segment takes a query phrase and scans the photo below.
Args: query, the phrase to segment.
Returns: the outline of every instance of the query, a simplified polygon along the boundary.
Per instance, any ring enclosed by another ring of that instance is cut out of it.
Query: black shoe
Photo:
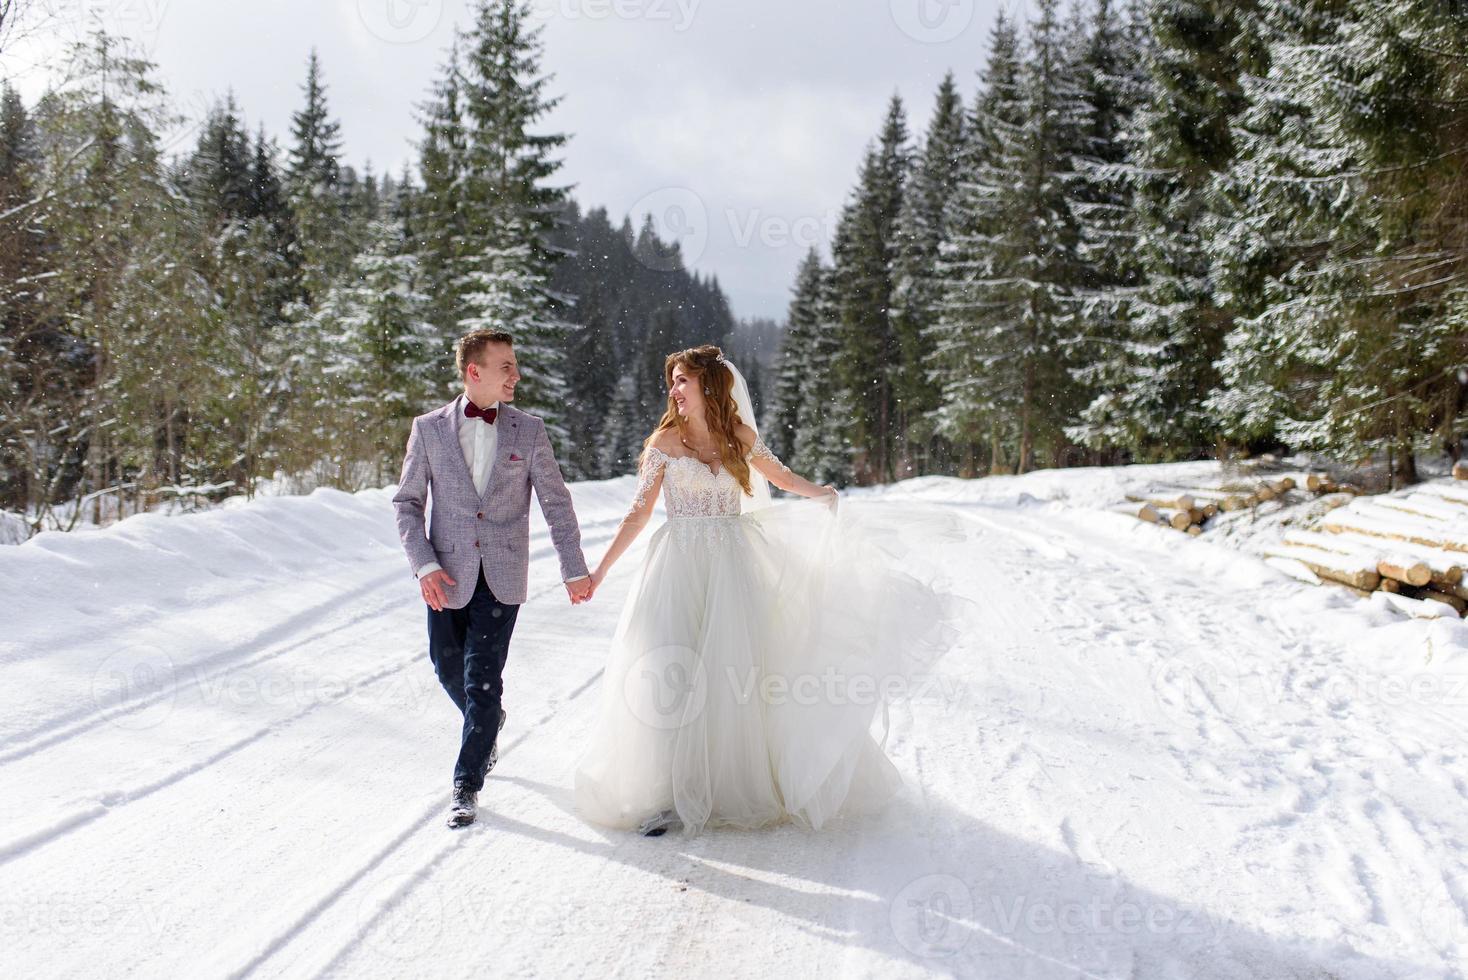
[[[474,822],[477,815],[477,791],[469,790],[460,784],[456,784],[453,791],[452,801],[447,824],[450,828],[465,826]]]
[[[502,708],[500,712],[499,724],[494,745],[492,745],[488,758],[485,772],[486,776],[493,769],[497,762],[498,758],[498,732],[502,731],[507,717],[506,711]]]
[[[638,828],[638,832],[644,836],[651,837],[662,836],[672,827],[681,826],[681,822],[675,810],[666,810],[652,816],[641,823]]]

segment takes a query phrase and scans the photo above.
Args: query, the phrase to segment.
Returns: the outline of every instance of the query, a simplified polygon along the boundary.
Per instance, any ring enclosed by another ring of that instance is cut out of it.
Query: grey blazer
[[[495,425],[499,428],[495,462],[483,496],[477,494],[457,435],[466,396],[461,395],[451,403],[413,420],[398,490],[393,499],[400,538],[413,571],[436,560],[456,583],[447,589],[447,608],[464,608],[474,592],[481,567],[495,598],[506,604],[522,604],[527,597],[530,493],[533,486],[559,557],[562,580],[588,575],[572,501],[541,419],[501,402]],[[425,510],[430,513],[425,536]]]

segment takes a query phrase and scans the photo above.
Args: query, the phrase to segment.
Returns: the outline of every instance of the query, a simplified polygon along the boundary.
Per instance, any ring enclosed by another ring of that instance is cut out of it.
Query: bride
[[[888,799],[901,785],[901,777],[870,732],[874,719],[889,697],[952,643],[953,599],[892,568],[860,523],[837,509],[837,491],[799,477],[775,457],[759,437],[745,379],[714,345],[672,353],[664,363],[669,396],[666,412],[643,448],[635,499],[591,579],[594,591],[647,523],[661,489],[669,519],[654,532],[620,616],[602,686],[601,712],[575,774],[575,803],[584,820],[655,836],[679,824],[689,837],[708,827],[756,828],[788,821],[816,829],[834,817],[868,809]],[[804,498],[771,505],[768,482]]]

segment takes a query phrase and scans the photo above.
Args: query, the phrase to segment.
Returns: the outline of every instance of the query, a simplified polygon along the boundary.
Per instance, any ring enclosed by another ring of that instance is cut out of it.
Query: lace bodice
[[[663,476],[662,492],[669,517],[699,517],[738,516],[741,511],[742,489],[735,477],[722,467],[717,474],[697,458],[689,456],[673,457],[650,445],[645,452],[639,474],[639,481],[635,506],[642,507],[646,502],[646,493],[661,472]],[[762,457],[779,462],[761,440],[757,440],[747,458]]]

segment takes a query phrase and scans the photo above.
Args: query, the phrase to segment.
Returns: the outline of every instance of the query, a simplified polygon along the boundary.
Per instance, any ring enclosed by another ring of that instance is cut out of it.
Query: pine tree
[[[1278,437],[1291,445],[1358,457],[1384,449],[1397,486],[1417,480],[1416,454],[1432,435],[1456,457],[1464,419],[1461,366],[1468,289],[1459,241],[1464,212],[1454,190],[1466,156],[1455,134],[1464,121],[1463,96],[1468,80],[1459,51],[1468,50],[1468,24],[1435,5],[1405,0],[1381,5],[1264,5],[1259,14],[1263,65],[1242,79],[1247,108],[1233,119],[1234,165],[1218,182],[1238,209],[1240,224],[1256,233],[1228,238],[1219,278],[1238,317],[1219,362],[1223,385],[1208,402],[1236,438]],[[1263,301],[1248,303],[1255,289]]]
[[[284,316],[287,306],[299,295],[300,285],[295,265],[298,246],[298,238],[293,211],[290,206],[276,160],[277,154],[273,141],[268,140],[262,125],[256,137],[249,173],[249,188],[244,218],[259,224],[261,236],[266,243],[272,265],[278,270],[271,280],[272,297],[267,301],[271,324],[278,324]]]
[[[1040,0],[1029,30],[1027,55],[1012,91],[1007,85],[993,94],[993,104],[977,123],[982,141],[973,195],[977,214],[967,216],[959,229],[971,228],[964,249],[978,256],[970,277],[950,278],[954,288],[943,304],[957,314],[946,332],[958,343],[974,345],[966,359],[975,371],[967,377],[949,378],[952,396],[967,415],[1006,409],[1015,432],[1018,471],[1033,467],[1037,444],[1057,455],[1064,446],[1063,426],[1074,411],[1076,393],[1070,377],[1077,323],[1071,301],[1079,278],[1079,227],[1070,205],[1076,177],[1073,161],[1086,120],[1086,108],[1057,14],[1057,0]],[[984,393],[977,401],[968,393],[973,389]]]
[[[1246,105],[1239,80],[1252,49],[1246,26],[1250,5],[1220,0],[1150,0],[1147,10],[1150,41],[1145,52],[1146,75],[1145,96],[1131,123],[1136,136],[1128,172],[1133,194],[1133,218],[1141,276],[1137,290],[1125,296],[1124,322],[1105,378],[1092,379],[1105,386],[1086,411],[1084,428],[1072,431],[1096,448],[1119,444],[1141,460],[1197,455],[1208,450],[1219,425],[1201,396],[1220,384],[1216,365],[1234,313],[1216,296],[1210,244],[1229,233],[1233,222],[1226,201],[1217,194],[1216,176],[1231,166],[1235,153],[1231,122]]]
[[[515,339],[517,357],[526,379],[516,394],[519,407],[543,416],[554,442],[567,437],[562,406],[569,393],[565,380],[564,351],[571,325],[565,317],[569,298],[553,293],[549,284],[559,255],[549,241],[565,202],[565,189],[548,183],[561,166],[554,153],[566,140],[566,135],[532,133],[535,124],[560,101],[544,94],[549,78],[539,74],[543,28],[530,28],[531,8],[526,0],[478,0],[474,25],[465,38],[465,67],[460,84],[465,123],[464,165],[458,184],[457,202],[464,215],[463,235],[455,242],[454,271],[460,305],[457,322],[459,329],[495,328],[508,330]]]
[[[607,477],[635,473],[642,442],[650,428],[645,422],[638,403],[636,379],[628,373],[617,380],[598,446],[599,456],[598,462],[602,475]]]
[[[796,418],[791,467],[814,482],[847,486],[855,479],[855,451],[849,434],[852,403],[850,391],[837,375],[837,364],[845,354],[834,276],[834,272],[824,272],[816,292],[815,327],[807,349],[808,382],[803,389]],[[850,249],[847,239],[853,221],[853,205],[847,203],[833,239],[833,251]]]
[[[933,356],[929,380],[939,392],[939,403],[929,416],[934,431],[959,447],[961,476],[976,475],[975,453],[981,439],[991,446],[990,472],[1004,468],[1004,447],[1014,426],[1010,388],[986,384],[982,369],[989,356],[986,348],[989,311],[977,293],[976,283],[993,274],[997,239],[1003,228],[999,206],[1002,187],[993,180],[999,163],[1002,140],[1012,139],[1023,118],[1018,33],[1002,9],[991,27],[988,56],[960,150],[960,177],[947,203],[935,272],[935,304],[924,334]]]
[[[329,293],[318,319],[332,367],[331,399],[317,409],[328,414],[338,438],[333,442],[339,481],[356,485],[367,479],[377,485],[389,478],[401,449],[401,434],[415,416],[429,409],[439,397],[445,344],[425,316],[428,300],[406,217],[411,213],[404,199],[411,195],[412,187],[403,184],[392,214],[384,215],[371,224],[372,245],[354,259],[351,275]],[[356,472],[355,464],[367,464],[366,472]]]
[[[187,165],[186,180],[190,195],[210,225],[216,228],[247,217],[252,209],[252,181],[250,144],[234,98],[231,93],[225,101],[215,106],[208,114],[198,144]]]
[[[465,132],[461,95],[461,65],[457,34],[431,96],[419,110],[425,134],[419,145],[419,168],[422,181],[422,234],[418,236],[421,263],[431,296],[429,318],[443,337],[450,342],[457,334],[460,302],[455,269],[456,247],[467,238],[464,216],[459,206],[465,163]]]
[[[794,459],[802,401],[807,386],[814,382],[810,354],[822,324],[822,292],[827,274],[816,249],[812,248],[800,266],[776,360],[773,397],[762,421],[761,437],[780,459]]]
[[[840,251],[833,250],[833,285],[842,354],[834,365],[851,401],[850,433],[860,457],[860,475],[865,482],[889,481],[894,476],[897,414],[894,378],[900,371],[900,351],[892,316],[898,214],[901,207],[910,154],[904,109],[899,97],[892,97],[877,144],[869,147],[862,166]]]
[[[926,137],[905,191],[897,231],[892,320],[899,356],[893,384],[900,458],[899,475],[909,475],[921,466],[934,433],[930,416],[940,403],[941,391],[932,378],[933,335],[930,330],[941,295],[935,271],[945,230],[945,216],[961,173],[965,137],[963,104],[951,71],[942,80]],[[915,450],[920,460],[912,461]]]
[[[0,402],[6,409],[0,416],[0,507],[28,511],[48,476],[41,469],[38,434],[50,428],[48,417],[48,378],[62,362],[58,348],[65,346],[65,335],[42,318],[40,297],[46,267],[47,235],[31,215],[38,207],[35,181],[40,158],[36,127],[18,92],[6,82],[0,85]]]
[[[198,247],[190,209],[178,206],[182,196],[168,183],[156,134],[178,123],[163,102],[149,62],[129,55],[119,41],[100,31],[75,49],[73,80],[64,91],[49,92],[37,108],[36,123],[46,149],[40,178],[51,191],[32,216],[54,239],[40,315],[64,327],[67,335],[60,351],[84,368],[51,391],[54,426],[44,434],[45,452],[66,472],[41,475],[51,484],[40,503],[48,507],[65,488],[116,489],[96,497],[87,516],[98,518],[121,512],[124,498],[139,503],[172,473],[186,473],[193,434],[177,431],[178,405],[197,395],[210,366],[198,338],[208,294],[181,256]]]
[[[568,388],[571,394],[563,407],[568,431],[577,437],[567,439],[563,445],[565,450],[560,460],[569,477],[579,479],[608,477],[614,475],[603,467],[602,441],[596,435],[612,424],[607,414],[616,393],[619,372],[607,324],[602,320],[600,310],[578,324],[579,343],[573,355],[565,358]]]
[[[287,185],[299,232],[301,280],[305,301],[308,306],[319,298],[344,274],[353,254],[346,240],[346,205],[341,185],[340,124],[330,117],[319,57],[313,47],[308,59],[307,76],[303,89],[305,105],[292,115],[292,144],[288,154]]]
[[[252,492],[254,481],[282,456],[277,438],[283,435],[285,408],[277,391],[274,348],[292,346],[276,336],[299,289],[294,271],[294,226],[268,142],[262,133],[253,148],[232,95],[210,112],[197,146],[180,175],[197,210],[202,253],[196,266],[213,291],[202,348],[218,371],[234,380],[202,395],[195,404],[195,445],[205,468],[232,481],[244,493]]]
[[[1093,449],[1138,448],[1124,402],[1116,396],[1134,383],[1134,350],[1127,344],[1129,305],[1142,281],[1132,163],[1137,141],[1131,126],[1146,94],[1145,66],[1149,43],[1143,0],[1133,0],[1124,14],[1115,0],[1097,0],[1087,19],[1073,30],[1080,48],[1076,56],[1088,111],[1080,143],[1071,207],[1081,226],[1076,312],[1080,320],[1078,362],[1074,375],[1088,401],[1079,422],[1067,428],[1067,436]]]

